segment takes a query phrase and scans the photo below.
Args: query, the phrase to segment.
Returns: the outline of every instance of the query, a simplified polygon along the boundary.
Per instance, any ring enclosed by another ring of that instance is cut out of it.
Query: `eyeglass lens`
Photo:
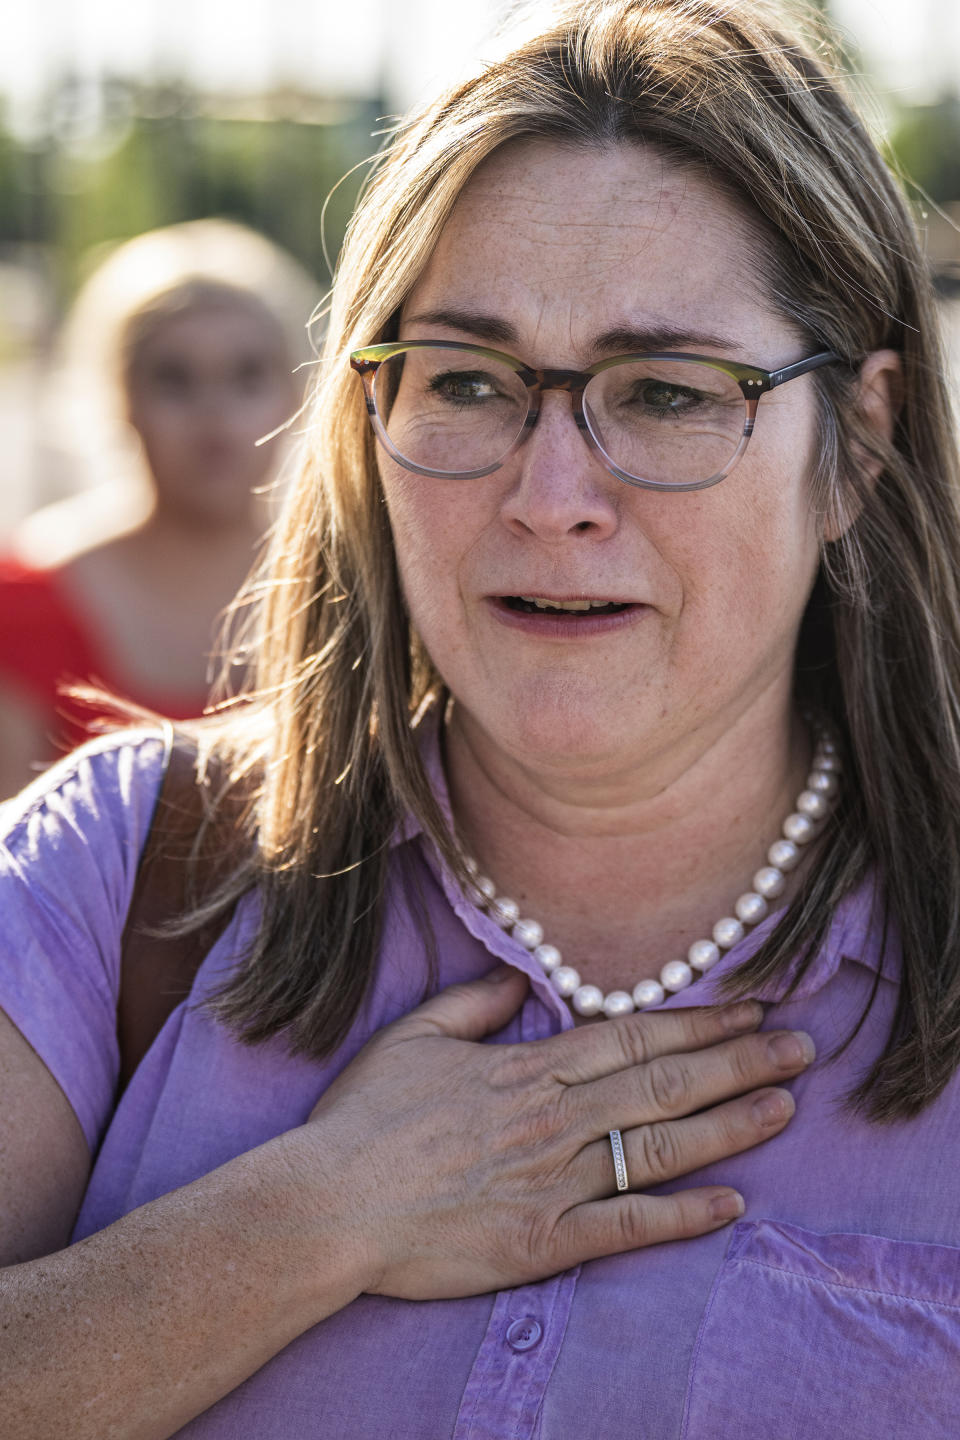
[[[747,404],[736,380],[706,364],[653,357],[614,364],[591,378],[583,395],[583,411],[594,440],[617,468],[636,478],[668,485],[691,485],[722,473],[736,454],[744,432]],[[397,452],[414,465],[455,475],[494,466],[506,456],[522,432],[529,408],[528,388],[510,367],[482,355],[432,345],[401,352],[382,362],[375,377],[374,396],[379,419]]]

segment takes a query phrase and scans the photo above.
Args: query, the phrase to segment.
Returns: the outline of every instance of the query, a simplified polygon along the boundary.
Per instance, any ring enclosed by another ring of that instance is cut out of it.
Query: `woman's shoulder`
[[[5,920],[0,935],[0,1006],[44,1062],[76,1111],[91,1150],[96,1148],[111,1110],[119,1069],[117,1017],[123,931],[138,868],[162,782],[169,745],[162,731],[124,731],[95,739],[50,768],[19,795],[0,806],[0,906]]]
[[[171,735],[159,727],[118,730],[87,742],[47,769],[18,794],[0,806],[0,844],[5,855],[26,863],[43,865],[48,858],[62,865],[66,852],[78,855],[94,846],[97,853],[88,860],[100,864],[111,859],[134,869],[147,834],[170,753]]]

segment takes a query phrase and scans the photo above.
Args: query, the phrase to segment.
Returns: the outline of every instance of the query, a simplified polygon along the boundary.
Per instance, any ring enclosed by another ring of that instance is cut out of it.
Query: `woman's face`
[[[255,442],[287,419],[295,403],[290,361],[276,321],[256,305],[217,299],[197,304],[177,314],[159,319],[136,348],[127,383],[128,418],[140,437],[159,505],[197,524],[229,525],[251,515],[253,490],[266,479],[275,458],[275,442],[258,447]]]
[[[795,638],[819,559],[808,483],[815,460],[816,409],[812,381],[806,376],[764,396],[748,451],[728,478],[704,492],[662,493],[631,487],[606,471],[574,424],[569,394],[546,392],[538,422],[524,445],[497,472],[477,480],[429,478],[407,471],[378,448],[381,475],[410,617],[458,703],[459,720],[518,760],[598,774],[657,752],[709,743],[753,704],[781,714],[788,703]],[[400,339],[466,340],[507,351],[533,367],[585,368],[602,357],[646,348],[632,337],[669,332],[669,349],[722,357],[776,369],[809,353],[801,338],[776,314],[757,279],[760,238],[744,215],[704,179],[677,169],[640,146],[595,151],[532,140],[503,148],[477,172],[462,195],[403,311]],[[601,620],[520,611],[510,597],[628,603],[628,609]]]

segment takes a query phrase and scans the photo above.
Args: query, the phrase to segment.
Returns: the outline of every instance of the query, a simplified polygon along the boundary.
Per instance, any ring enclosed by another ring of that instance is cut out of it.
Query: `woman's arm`
[[[638,1192],[615,1197],[607,1129],[622,1126],[633,1189],[645,1188],[759,1143],[784,1127],[793,1108],[786,1091],[763,1089],[806,1068],[802,1045],[777,1058],[756,1005],[633,1016],[525,1045],[474,1044],[507,1023],[527,992],[524,977],[504,967],[482,981],[452,987],[376,1035],[322,1097],[308,1122],[138,1210],[76,1246],[0,1270],[0,1431],[7,1440],[163,1440],[234,1387],[299,1334],[366,1291],[413,1299],[474,1294],[542,1278],[594,1256],[714,1230],[740,1213],[736,1195],[718,1186],[653,1197]],[[7,1260],[65,1240],[79,1199],[85,1166],[78,1129],[66,1100],[32,1050],[9,1023],[0,1032],[0,1063],[27,1115],[0,1121],[0,1215],[10,1227]],[[756,1100],[773,1100],[774,1115],[758,1114]]]
[[[0,1010],[0,1235],[0,1265],[10,1265],[47,1254],[67,1244],[89,1176],[90,1155],[82,1130],[72,1109],[50,1072],[4,1013]]]
[[[0,1430],[6,1440],[102,1440],[108,1436],[153,1440],[168,1436],[237,1385],[304,1330],[357,1296],[363,1283],[342,1217],[350,1214],[342,1193],[325,1193],[325,1165],[310,1163],[285,1136],[132,1213],[101,1232],[65,1250],[89,1172],[89,1155],[79,1124],[57,1083],[9,1020],[0,1012],[0,1259]]]

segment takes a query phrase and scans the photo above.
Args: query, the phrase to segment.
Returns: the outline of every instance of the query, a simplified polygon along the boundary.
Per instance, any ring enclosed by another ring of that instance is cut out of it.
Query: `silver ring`
[[[608,1131],[611,1148],[616,1180],[616,1184],[618,1193],[627,1191],[629,1187],[628,1175],[621,1132],[618,1128]]]

